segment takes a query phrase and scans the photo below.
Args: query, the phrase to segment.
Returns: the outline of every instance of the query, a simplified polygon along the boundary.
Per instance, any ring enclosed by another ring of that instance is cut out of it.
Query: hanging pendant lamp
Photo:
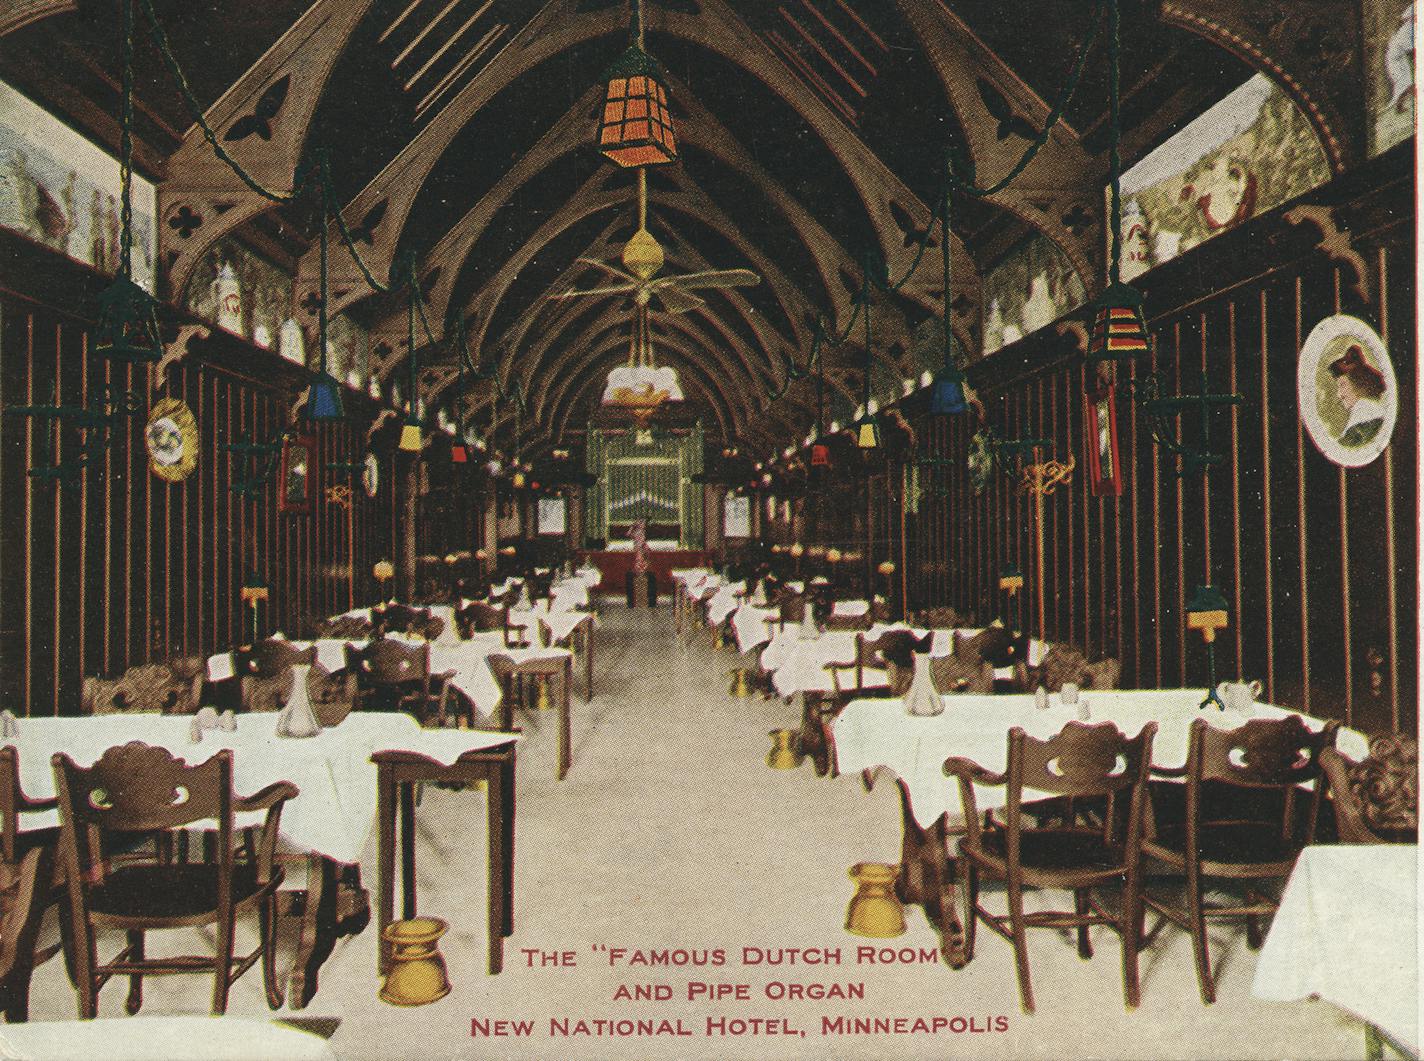
[[[1094,306],[1094,321],[1087,354],[1090,360],[1131,360],[1149,349],[1149,334],[1143,311],[1143,296],[1139,291],[1121,280],[1122,210],[1121,198],[1120,39],[1120,14],[1118,0],[1109,0],[1109,83],[1111,140],[1110,155],[1110,203],[1109,207],[1110,247],[1108,284]]]
[[[677,162],[676,139],[661,67],[643,48],[643,26],[640,0],[633,0],[634,39],[630,46],[605,72],[603,79],[607,84],[597,143],[602,154],[617,165],[628,168]]]
[[[408,260],[408,359],[409,381],[407,401],[408,414],[400,436],[399,447],[401,451],[418,455],[422,451],[423,433],[419,413],[417,351],[415,337],[416,300],[419,296],[414,255]]]
[[[965,377],[955,362],[951,318],[952,289],[951,232],[950,216],[951,200],[951,182],[946,179],[941,206],[941,252],[945,286],[942,311],[942,333],[944,364],[934,377],[930,400],[931,415],[955,415],[965,412],[967,408],[964,389]]]
[[[861,295],[861,311],[863,316],[865,360],[863,378],[863,404],[864,414],[855,424],[857,447],[863,450],[872,450],[880,446],[880,435],[879,426],[875,415],[871,409],[871,380],[873,364],[871,346],[870,295],[870,265],[867,261],[865,268],[865,279]]]
[[[109,360],[122,363],[156,363],[164,352],[157,300],[132,280],[133,32],[133,0],[122,0],[124,61],[122,90],[120,188],[121,223],[118,273],[110,284],[99,296],[99,316],[94,332],[94,353]]]

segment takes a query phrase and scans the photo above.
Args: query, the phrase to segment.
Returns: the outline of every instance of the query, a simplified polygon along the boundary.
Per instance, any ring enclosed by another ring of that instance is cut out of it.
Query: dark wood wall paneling
[[[1397,149],[1299,201],[1333,208],[1363,262],[1366,298],[1355,292],[1355,267],[1316,248],[1321,231],[1310,223],[1291,225],[1279,209],[1140,278],[1156,343],[1154,360],[1127,372],[1158,368],[1176,391],[1196,391],[1204,368],[1212,390],[1241,392],[1242,406],[1213,414],[1212,447],[1228,459],[1205,477],[1177,478],[1175,457],[1153,445],[1140,409],[1119,393],[1119,432],[1126,487],[1120,499],[1091,496],[1083,442],[1083,362],[1069,337],[1051,328],[1025,339],[971,370],[991,422],[1004,437],[1031,435],[1055,439],[1054,456],[1079,458],[1072,481],[1044,501],[1046,638],[1077,643],[1094,656],[1118,656],[1130,686],[1204,685],[1207,658],[1200,635],[1186,630],[1184,606],[1196,585],[1209,581],[1223,588],[1231,607],[1231,626],[1215,643],[1220,678],[1260,678],[1268,699],[1373,732],[1416,727],[1416,378],[1414,260],[1414,179],[1411,153]],[[984,620],[1007,615],[1037,632],[1030,500],[999,472],[982,495],[973,494],[964,465],[973,418],[938,419],[908,410],[920,439],[919,456],[948,462],[922,466],[920,515],[910,521],[915,557],[911,604],[949,603]],[[1358,315],[1382,331],[1393,361],[1401,400],[1393,440],[1380,459],[1361,469],[1343,470],[1322,457],[1301,425],[1296,390],[1298,351],[1315,324],[1337,311]],[[1025,590],[1010,602],[997,589],[998,572],[1009,561],[1025,572]],[[1177,428],[1194,439],[1199,421],[1190,415]]]
[[[248,639],[252,620],[239,595],[247,575],[259,572],[272,589],[259,614],[259,633],[309,634],[314,620],[348,608],[347,553],[354,541],[355,600],[359,605],[373,599],[372,562],[391,555],[395,496],[389,449],[382,458],[384,479],[374,501],[355,483],[350,541],[345,512],[324,499],[325,486],[339,480],[326,465],[364,457],[366,425],[359,410],[351,420],[315,430],[318,492],[310,515],[279,512],[277,475],[256,500],[241,499],[230,488],[242,470],[223,446],[239,438],[271,440],[286,427],[302,373],[274,356],[215,329],[211,340],[192,340],[187,357],[156,378],[149,367],[108,363],[90,354],[88,332],[103,277],[10,233],[0,233],[0,258],[6,265],[0,296],[0,405],[43,404],[55,399],[75,405],[97,401],[102,386],[112,384],[138,392],[146,408],[116,431],[113,444],[71,490],[26,474],[41,448],[46,422],[9,413],[0,416],[0,702],[25,714],[50,715],[78,711],[81,680],[87,674],[115,674],[134,664],[182,655],[207,655]],[[150,473],[143,437],[147,405],[166,396],[181,397],[194,412],[201,436],[198,466],[182,484],[170,484]],[[66,429],[57,457],[71,455],[79,440]]]

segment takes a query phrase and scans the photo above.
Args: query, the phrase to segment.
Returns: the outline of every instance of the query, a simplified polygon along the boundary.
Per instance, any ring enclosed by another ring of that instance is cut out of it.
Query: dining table
[[[1236,728],[1253,718],[1280,719],[1298,712],[1259,702],[1244,710],[1202,710],[1206,689],[1081,690],[1076,703],[1066,703],[1060,691],[1048,694],[1046,706],[1038,707],[1032,694],[948,694],[940,696],[943,712],[930,716],[911,716],[901,698],[851,700],[830,725],[831,754],[837,773],[859,772],[868,789],[882,770],[894,778],[900,799],[902,843],[901,871],[896,890],[903,902],[920,905],[940,934],[942,954],[953,968],[965,964],[962,928],[954,902],[953,861],[947,843],[952,821],[961,818],[959,782],[943,774],[943,763],[950,757],[967,758],[994,774],[1006,770],[1008,733],[1017,726],[1040,741],[1050,739],[1071,721],[1112,722],[1126,735],[1135,736],[1150,721],[1159,725],[1153,748],[1154,766],[1177,769],[1185,763],[1191,724],[1199,717],[1223,729]],[[1360,760],[1368,754],[1368,738],[1353,729],[1340,728],[1335,745],[1345,754]],[[975,786],[980,812],[1003,808],[1007,794],[1003,786]],[[1318,732],[1326,721],[1301,714],[1306,725]]]
[[[1252,988],[1253,997],[1284,1003],[1319,997],[1365,1022],[1367,1057],[1382,1058],[1384,1042],[1404,1056],[1419,1056],[1418,844],[1312,845],[1300,853],[1258,957]]]
[[[31,799],[47,799],[56,795],[51,755],[63,751],[79,766],[91,766],[111,746],[137,741],[164,749],[190,763],[203,762],[224,748],[233,751],[233,787],[238,795],[250,795],[277,781],[290,781],[300,792],[283,810],[279,837],[284,849],[307,857],[306,891],[286,908],[301,910],[300,943],[289,982],[290,1006],[302,1009],[316,992],[320,968],[340,936],[360,932],[369,920],[369,901],[359,887],[340,888],[341,867],[357,866],[376,822],[379,798],[376,756],[387,752],[408,755],[443,766],[453,766],[469,753],[513,752],[519,734],[492,730],[423,729],[406,713],[357,711],[338,724],[305,738],[277,736],[277,712],[236,715],[233,729],[197,727],[196,716],[133,714],[21,719],[7,742],[17,748],[21,788]],[[512,819],[497,838],[491,832],[489,849],[501,859],[500,871],[491,878],[490,906],[505,920],[503,899],[512,875]],[[25,831],[58,825],[57,809],[21,813],[20,828]],[[236,827],[261,827],[262,811],[235,815]],[[512,766],[506,799],[512,809]]]

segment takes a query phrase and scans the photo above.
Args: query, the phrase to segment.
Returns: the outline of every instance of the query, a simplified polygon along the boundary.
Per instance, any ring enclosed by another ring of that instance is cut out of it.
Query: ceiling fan
[[[593,266],[614,277],[619,282],[588,289],[573,288],[547,296],[555,300],[630,294],[639,310],[645,309],[652,298],[657,298],[663,309],[671,313],[684,313],[705,305],[705,300],[693,293],[692,289],[722,289],[757,285],[760,281],[759,275],[748,269],[713,270],[658,276],[665,259],[662,247],[647,229],[647,188],[645,171],[641,166],[638,171],[639,227],[622,251],[622,269],[596,259],[580,258],[579,262]]]

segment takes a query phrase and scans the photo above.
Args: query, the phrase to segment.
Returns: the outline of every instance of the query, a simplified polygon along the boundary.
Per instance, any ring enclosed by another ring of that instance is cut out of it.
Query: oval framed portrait
[[[365,458],[361,476],[363,487],[369,498],[375,498],[379,489],[380,477],[380,471],[379,460],[374,452],[368,452]]]
[[[1300,413],[1312,441],[1328,460],[1345,467],[1361,467],[1375,460],[1390,442],[1398,411],[1398,387],[1393,367],[1381,337],[1368,323],[1351,315],[1336,315],[1322,320],[1311,332],[1301,350],[1298,365],[1298,394]]]
[[[197,463],[199,443],[198,430],[192,411],[183,401],[173,398],[166,398],[153,405],[144,433],[145,444],[150,458],[150,468],[152,473],[169,482],[181,482],[191,474]]]

